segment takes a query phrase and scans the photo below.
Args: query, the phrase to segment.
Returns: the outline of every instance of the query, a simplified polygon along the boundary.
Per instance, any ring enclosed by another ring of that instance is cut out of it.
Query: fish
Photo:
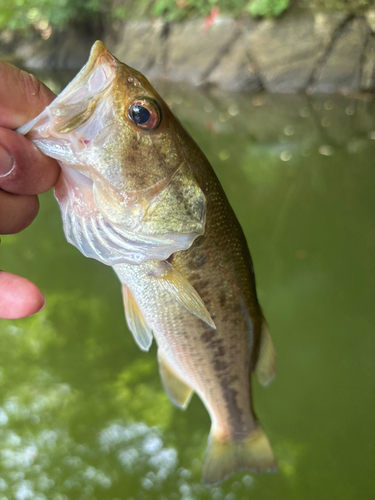
[[[254,411],[251,381],[253,374],[262,385],[267,385],[275,375],[276,365],[275,349],[257,297],[253,264],[243,231],[210,164],[198,146],[146,78],[114,57],[101,41],[97,41],[93,46],[87,63],[73,80],[40,115],[18,129],[19,133],[26,135],[42,152],[58,161],[61,167],[61,174],[55,188],[55,196],[60,206],[66,239],[85,255],[113,268],[121,283],[127,325],[140,349],[148,351],[153,340],[157,342],[159,371],[163,386],[172,403],[185,410],[194,392],[201,399],[211,418],[211,427],[202,472],[204,482],[209,485],[219,483],[238,470],[245,469],[257,473],[276,470],[276,460],[270,443]]]

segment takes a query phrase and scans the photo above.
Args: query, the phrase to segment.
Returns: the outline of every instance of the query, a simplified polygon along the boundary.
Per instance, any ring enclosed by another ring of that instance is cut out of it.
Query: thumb
[[[45,298],[37,287],[37,286],[25,278],[6,272],[0,271],[0,318],[9,319],[16,319],[25,317],[40,311],[44,308],[45,302]]]
[[[54,93],[34,76],[26,72],[21,70],[10,64],[0,60],[0,107],[1,111],[0,118],[0,126],[12,129],[16,129],[39,114],[55,97]]]

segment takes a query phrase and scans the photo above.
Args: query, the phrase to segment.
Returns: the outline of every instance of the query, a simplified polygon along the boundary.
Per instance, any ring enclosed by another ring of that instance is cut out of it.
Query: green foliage
[[[250,14],[254,17],[259,17],[257,16],[266,17],[274,17],[278,16],[287,9],[290,3],[290,0],[253,0],[249,5],[248,10]]]
[[[236,17],[245,12],[253,17],[278,17],[291,5],[298,2],[294,0],[84,0],[0,0],[0,30],[8,29],[12,30],[23,29],[33,26],[41,31],[50,26],[61,30],[70,24],[84,23],[93,24],[98,20],[137,19],[148,17],[163,17],[170,21],[177,21],[191,17],[200,16],[208,16],[213,9],[218,9],[218,12]],[[339,10],[356,13],[364,10],[374,4],[374,0],[304,0],[305,4],[316,10]]]
[[[290,4],[292,0],[200,0],[157,0],[153,9],[153,14],[157,16],[161,16],[165,17],[169,20],[179,20],[190,16],[199,15],[209,15],[213,8],[218,8],[221,13],[226,13],[235,16],[237,16],[244,12],[247,12],[254,16],[274,17],[280,15]]]
[[[155,2],[152,0],[0,0],[0,29],[8,29],[13,30],[26,28],[31,25],[40,29],[40,23],[47,25],[49,24],[59,29],[65,28],[68,24],[94,21],[100,18],[104,20],[140,18],[150,15],[151,8]]]
[[[234,15],[238,14],[245,9],[248,0],[170,0],[157,0],[153,9],[153,14],[156,16],[161,16],[165,17],[169,20],[180,20],[187,17],[202,15],[209,15],[209,14],[213,8],[218,8],[222,12],[227,12]]]
[[[76,21],[83,21],[105,10],[109,4],[109,0],[87,0],[83,2],[72,0],[0,0],[0,29],[23,29],[31,25],[37,26],[41,23],[50,24],[58,28],[64,28],[69,22]]]
[[[139,19],[150,16],[149,15],[155,2],[155,0],[106,0],[109,6],[107,10],[108,12],[108,17],[111,19]]]
[[[374,7],[374,0],[305,0],[305,2],[315,9],[321,10],[344,11],[354,13],[358,13],[363,11],[370,7]]]

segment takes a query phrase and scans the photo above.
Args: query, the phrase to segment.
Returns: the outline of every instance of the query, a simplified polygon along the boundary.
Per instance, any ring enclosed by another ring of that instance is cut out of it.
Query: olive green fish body
[[[241,228],[211,167],[199,149],[191,158],[194,170],[207,201],[206,229],[204,235],[198,237],[190,249],[174,253],[167,261],[189,281],[196,290],[206,306],[215,324],[215,330],[184,308],[167,292],[162,293],[152,270],[159,263],[153,262],[137,267],[124,265],[114,266],[121,282],[128,286],[153,333],[163,358],[178,376],[200,397],[210,414],[212,422],[211,436],[222,442],[242,442],[255,432],[261,434],[266,455],[265,465],[250,459],[250,469],[259,472],[262,468],[274,470],[275,462],[267,440],[261,430],[252,407],[250,374],[254,369],[259,355],[263,318],[257,298],[251,257]],[[218,478],[211,472],[206,482],[217,482]],[[269,377],[273,377],[274,367],[274,363],[269,368]],[[192,153],[198,148],[191,140],[190,148]],[[179,406],[185,406],[179,401],[173,401]]]
[[[172,402],[184,409],[195,391],[211,415],[212,425],[203,471],[203,479],[210,484],[217,483],[242,467],[256,472],[275,469],[275,459],[267,438],[255,416],[251,395],[251,372],[265,386],[275,374],[275,351],[257,299],[252,261],[242,230],[211,167],[201,151],[145,77],[117,60],[99,41],[95,43],[87,64],[62,93],[36,118],[18,130],[27,135],[44,153],[58,160],[63,170],[54,192],[60,206],[66,238],[84,254],[114,268],[122,284],[125,311],[128,326],[140,348],[147,352],[154,336],[157,343],[161,380]]]

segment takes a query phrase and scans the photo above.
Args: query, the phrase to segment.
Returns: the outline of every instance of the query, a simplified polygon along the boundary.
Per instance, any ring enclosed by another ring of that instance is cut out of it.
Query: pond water
[[[374,303],[375,211],[375,103],[363,98],[226,94],[160,85],[161,92],[209,158],[244,229],[254,261],[260,301],[265,312],[278,354],[278,375],[269,387],[263,389],[254,382],[255,407],[275,450],[279,465],[278,473],[258,476],[242,471],[219,486],[209,488],[201,483],[201,467],[210,425],[208,414],[196,395],[184,413],[174,408],[165,395],[158,374],[155,344],[148,353],[140,352],[126,327],[119,284],[111,269],[83,256],[65,241],[58,207],[51,193],[41,196],[41,210],[38,218],[24,233],[1,238],[1,268],[24,275],[37,283],[47,296],[45,311],[27,319],[0,322],[0,500],[74,500],[135,500],[204,499],[221,500],[366,499],[375,498],[375,367]]]

